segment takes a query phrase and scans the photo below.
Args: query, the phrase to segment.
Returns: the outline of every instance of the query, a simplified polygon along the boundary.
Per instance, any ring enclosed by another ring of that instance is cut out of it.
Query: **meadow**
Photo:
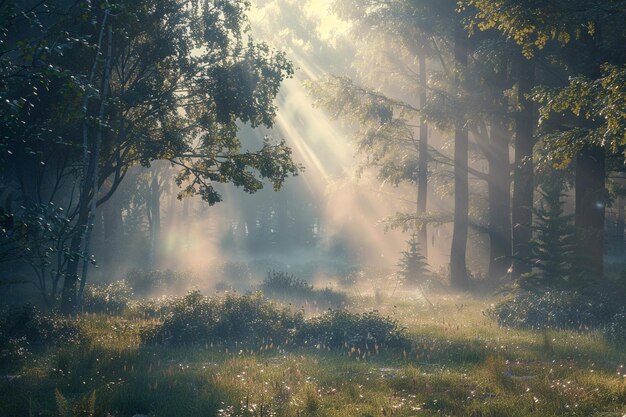
[[[417,292],[401,291],[384,298],[358,294],[350,294],[349,310],[357,312],[373,311],[397,321],[410,341],[409,348],[346,345],[338,349],[322,344],[307,346],[287,346],[267,340],[254,344],[155,345],[143,343],[142,330],[159,324],[160,318],[124,313],[119,315],[85,314],[76,317],[82,336],[74,343],[31,350],[24,359],[5,364],[6,374],[0,380],[0,416],[135,416],[294,416],[363,417],[396,416],[626,416],[626,348],[608,341],[597,331],[513,330],[499,327],[488,313],[498,299],[489,297],[478,298],[462,293],[429,294],[430,304]],[[314,315],[315,306],[305,306],[305,316]]]

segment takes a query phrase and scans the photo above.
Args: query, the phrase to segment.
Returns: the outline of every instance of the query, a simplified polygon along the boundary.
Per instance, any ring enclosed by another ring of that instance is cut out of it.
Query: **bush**
[[[127,307],[131,301],[133,295],[133,291],[126,281],[116,281],[107,285],[90,285],[85,288],[83,303],[83,311],[91,313],[121,314]]]
[[[318,345],[325,346],[331,349],[354,348],[364,351],[378,349],[382,347],[401,348],[407,348],[410,344],[404,333],[396,320],[387,317],[383,317],[374,312],[366,313],[354,313],[344,310],[330,310],[323,315],[307,320],[296,334],[296,343],[303,345]]]
[[[277,344],[282,344],[288,341],[294,329],[299,327],[303,320],[301,313],[294,313],[287,309],[281,309],[265,300],[260,294],[244,295],[229,294],[223,297],[208,297],[201,295],[198,291],[194,291],[172,303],[161,324],[153,328],[144,330],[142,334],[143,340],[149,343],[167,343],[187,345],[216,343],[229,345],[236,343],[250,345],[272,341]]]
[[[204,345],[215,344],[222,345],[257,346],[272,343],[276,346],[292,345],[301,347],[322,345],[332,349],[354,348],[364,350],[373,350],[383,347],[408,347],[409,343],[397,321],[372,313],[357,314],[341,310],[331,310],[320,316],[305,321],[301,312],[295,312],[286,308],[280,308],[268,301],[259,293],[248,295],[229,294],[222,297],[207,297],[195,290],[186,296],[174,300],[158,325],[141,330],[142,340],[146,343],[158,343],[180,345]]]
[[[55,346],[63,344],[76,342],[80,335],[78,326],[73,322],[61,316],[43,313],[34,306],[27,305],[20,307],[5,307],[0,310],[0,359],[3,363],[25,358],[33,348],[47,346]]]
[[[270,271],[261,286],[261,289],[266,296],[282,300],[299,301],[305,301],[313,304],[322,305],[326,305],[336,307],[346,304],[347,298],[345,293],[336,291],[327,287],[323,289],[316,289],[305,281],[285,272],[275,271]]]
[[[498,305],[489,312],[501,325],[516,328],[538,329],[551,328],[580,330],[604,326],[608,322],[620,312],[620,303],[613,295],[600,291],[593,293],[585,293],[578,291],[553,290],[542,293],[524,291]]]
[[[139,300],[131,301],[129,304],[125,314],[131,317],[146,319],[153,318],[159,318],[163,317],[172,310],[177,298],[168,296],[162,296],[162,297],[145,300]]]

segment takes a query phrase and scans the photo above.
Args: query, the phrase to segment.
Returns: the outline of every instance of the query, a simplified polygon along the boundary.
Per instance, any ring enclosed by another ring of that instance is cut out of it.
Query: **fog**
[[[359,170],[366,156],[358,155],[352,138],[358,126],[336,120],[325,111],[316,107],[304,84],[318,79],[329,72],[339,75],[356,73],[359,59],[348,25],[330,12],[330,2],[321,0],[308,3],[301,15],[299,2],[263,2],[254,5],[250,15],[254,37],[286,52],[295,67],[295,77],[284,82],[277,98],[277,114],[274,129],[252,128],[240,123],[240,136],[245,148],[257,148],[265,136],[284,140],[293,149],[293,158],[305,168],[298,176],[289,179],[278,193],[268,187],[252,195],[228,185],[218,187],[224,201],[210,207],[197,197],[175,198],[178,190],[173,183],[173,170],[162,166],[164,189],[160,199],[161,228],[152,269],[190,271],[196,280],[191,285],[210,290],[223,279],[223,266],[234,263],[247,264],[263,264],[297,272],[301,266],[314,263],[318,270],[306,279],[332,285],[336,274],[369,267],[383,270],[390,274],[397,270],[400,256],[411,233],[391,229],[384,220],[398,212],[414,212],[417,198],[414,184],[391,185],[377,178],[374,169]],[[128,270],[145,268],[146,248],[141,248],[141,239],[129,237],[139,245],[135,248],[118,254],[113,264],[98,262],[97,279],[107,281],[123,277]],[[447,263],[450,230],[444,224],[429,231],[428,263],[434,271]],[[433,197],[428,209],[444,208],[450,201]],[[137,232],[144,236],[149,233],[150,223],[144,219]],[[391,82],[372,84],[374,90],[388,88]],[[264,275],[261,267],[253,272],[257,281]],[[330,50],[336,51],[321,61],[320,54]],[[136,168],[149,177],[154,169]]]

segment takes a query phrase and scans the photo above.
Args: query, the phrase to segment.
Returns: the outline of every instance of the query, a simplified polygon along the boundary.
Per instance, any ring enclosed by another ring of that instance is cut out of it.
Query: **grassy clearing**
[[[284,351],[273,345],[260,346],[253,352],[248,348],[142,346],[139,335],[142,328],[151,324],[145,319],[88,315],[79,318],[87,337],[75,345],[37,352],[12,374],[20,377],[0,379],[0,416],[130,416],[140,413],[156,416],[360,416],[618,416],[626,415],[626,349],[606,343],[600,334],[563,331],[532,332],[499,328],[484,312],[495,301],[491,299],[474,299],[461,295],[432,296],[434,307],[421,301],[418,294],[402,293],[382,301],[363,297],[353,300],[354,311],[370,311],[374,303],[381,314],[393,317],[406,327],[413,347],[403,351],[354,352],[349,348],[331,352],[322,347]]]

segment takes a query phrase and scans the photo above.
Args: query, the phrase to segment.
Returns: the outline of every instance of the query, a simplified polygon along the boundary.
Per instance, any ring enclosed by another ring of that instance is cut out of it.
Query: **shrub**
[[[553,290],[542,293],[523,291],[513,297],[498,304],[490,313],[500,325],[517,328],[541,329],[546,328],[575,329],[579,330],[602,326],[610,321],[620,310],[620,303],[610,294],[599,290],[594,293],[585,293],[578,291]]]
[[[167,343],[188,345],[213,343],[224,344],[242,343],[248,345],[273,341],[279,344],[286,342],[295,328],[299,327],[303,320],[301,313],[293,313],[288,309],[281,309],[265,300],[259,293],[250,295],[238,295],[230,294],[223,297],[207,297],[194,291],[172,303],[164,317],[162,323],[153,328],[144,330],[142,334],[143,340],[150,343]]]
[[[306,321],[296,334],[296,343],[303,345],[319,345],[328,347],[332,349],[352,348],[364,350],[373,350],[384,346],[394,348],[405,348],[409,347],[409,342],[396,320],[380,316],[377,312],[361,313],[353,313],[346,310],[330,310],[324,314],[313,318]]]
[[[85,288],[83,303],[83,311],[92,313],[121,314],[127,307],[132,299],[133,293],[132,289],[124,279],[120,281],[116,281],[107,285],[90,285]]]
[[[126,311],[127,316],[146,319],[151,318],[161,318],[171,311],[173,306],[177,299],[177,298],[169,296],[162,296],[158,298],[143,300],[135,300],[130,302]]]
[[[408,347],[409,343],[397,321],[372,313],[357,314],[342,310],[331,310],[320,316],[305,321],[301,312],[295,312],[286,308],[280,308],[268,301],[259,293],[244,295],[229,294],[222,297],[208,297],[195,290],[185,296],[174,300],[160,323],[142,330],[142,340],[147,343],[159,343],[179,345],[206,345],[210,344],[256,346],[271,343],[275,345],[315,346],[319,344],[332,349],[359,348],[364,351],[368,349],[373,350],[382,347]]]
[[[340,306],[346,303],[347,298],[345,293],[336,291],[327,287],[323,289],[316,289],[305,281],[285,272],[275,271],[270,271],[261,286],[261,289],[266,296],[282,300],[303,301],[319,305]]]
[[[80,335],[78,326],[73,322],[61,316],[43,313],[34,306],[27,305],[20,307],[5,307],[0,310],[0,359],[6,363],[24,358],[29,354],[32,348],[46,346],[54,346],[77,341]]]

